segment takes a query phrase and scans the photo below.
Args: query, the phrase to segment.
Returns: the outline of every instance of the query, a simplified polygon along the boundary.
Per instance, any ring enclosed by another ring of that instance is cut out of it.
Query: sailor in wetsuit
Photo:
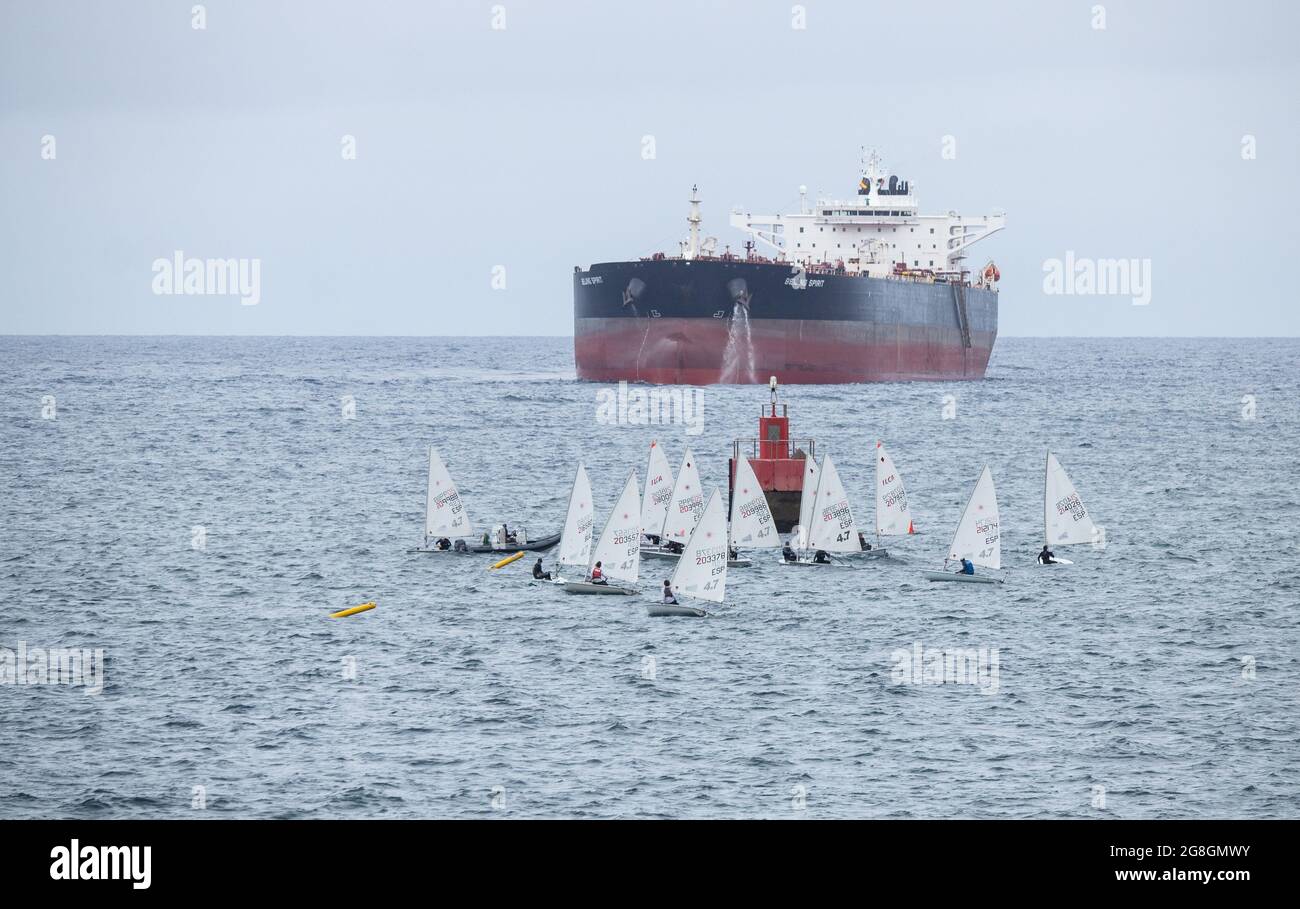
[[[676,554],[681,554],[684,550],[684,546],[682,543],[675,541],[669,541],[666,545],[667,550]]]
[[[786,562],[797,562],[797,555],[788,541],[783,545],[782,554],[783,560]]]
[[[728,546],[728,558],[733,561],[737,560],[739,558],[738,549],[734,546]]]
[[[975,575],[974,564],[964,557],[961,560],[961,567],[957,574],[970,575]]]
[[[1038,555],[1038,562],[1045,565],[1055,563],[1055,558],[1054,553],[1050,551],[1046,543]]]
[[[438,550],[443,551],[449,550],[451,547],[451,542],[447,537],[442,537],[437,540],[435,545]]]
[[[823,564],[829,564],[831,561],[829,554],[823,550],[818,550],[815,554],[813,559],[814,563]]]
[[[538,558],[533,568],[532,572],[534,579],[541,580],[551,580],[553,575],[549,572],[543,571],[543,563],[542,558]]]
[[[668,605],[677,605],[678,603],[673,592],[669,581],[665,580],[663,583],[663,604]]]
[[[590,580],[592,584],[597,584],[604,585],[608,583],[603,574],[601,561],[597,561],[591,571]]]

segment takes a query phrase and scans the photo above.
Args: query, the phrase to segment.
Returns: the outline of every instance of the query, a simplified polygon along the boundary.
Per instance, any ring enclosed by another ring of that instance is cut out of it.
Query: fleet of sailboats
[[[412,551],[491,551],[558,547],[552,581],[571,594],[635,595],[643,557],[675,560],[676,564],[666,589],[654,591],[664,599],[647,607],[652,616],[705,616],[703,607],[675,602],[676,595],[692,601],[723,602],[728,568],[752,566],[754,560],[740,553],[783,546],[767,497],[748,458],[737,458],[728,511],[717,488],[705,499],[695,455],[687,448],[675,477],[661,444],[651,443],[643,496],[633,469],[597,538],[591,480],[582,461],[576,465],[561,533],[531,544],[511,533],[508,547],[487,539],[469,544],[474,529],[463,499],[436,447],[429,447],[423,546]],[[881,441],[875,445],[875,547],[865,545],[836,465],[829,455],[805,458],[799,516],[786,545],[798,549],[793,561],[787,550],[783,564],[828,564],[831,555],[848,556],[865,551],[887,555],[881,538],[916,533],[902,477]],[[928,581],[1003,584],[999,509],[991,469],[984,465],[959,520],[941,569],[923,573]],[[1044,474],[1043,549],[1037,556],[1037,565],[1074,564],[1050,551],[1052,547],[1096,543],[1100,533],[1074,484],[1053,452],[1047,451]]]

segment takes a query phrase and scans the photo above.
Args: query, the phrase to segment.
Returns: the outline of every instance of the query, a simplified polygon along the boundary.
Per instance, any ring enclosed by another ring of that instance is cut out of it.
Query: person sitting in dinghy
[[[543,571],[543,562],[542,558],[538,558],[533,568],[532,572],[534,579],[541,580],[552,580],[551,572]]]
[[[784,562],[796,562],[798,557],[788,541],[783,544],[782,555]]]
[[[684,545],[678,541],[672,540],[666,544],[667,550],[675,554],[681,554],[684,550]]]
[[[814,563],[823,564],[828,564],[832,561],[829,555],[825,550],[818,550],[815,554],[813,560]]]
[[[861,551],[872,551],[872,546],[866,539],[864,533],[859,532],[858,535]]]
[[[437,540],[435,545],[438,550],[443,551],[449,550],[451,547],[451,542],[447,537],[442,537]]]
[[[606,585],[608,581],[603,577],[602,565],[602,561],[597,561],[591,571],[590,580],[592,584]]]
[[[961,569],[955,573],[966,575],[975,575],[974,564],[964,557],[961,560]]]
[[[1046,543],[1038,555],[1038,562],[1044,565],[1053,564],[1055,561],[1054,553],[1050,551]]]
[[[665,580],[663,583],[663,605],[679,605],[672,590],[669,580]]]

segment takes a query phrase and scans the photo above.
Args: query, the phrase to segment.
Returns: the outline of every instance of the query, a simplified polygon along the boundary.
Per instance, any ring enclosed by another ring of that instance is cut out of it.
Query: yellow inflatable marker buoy
[[[374,609],[376,606],[376,602],[368,602],[363,604],[336,612],[330,615],[331,618],[342,618],[347,617]]]
[[[514,554],[506,558],[499,561],[491,566],[489,570],[493,570],[498,569],[520,559],[525,555],[525,551],[519,551]]]

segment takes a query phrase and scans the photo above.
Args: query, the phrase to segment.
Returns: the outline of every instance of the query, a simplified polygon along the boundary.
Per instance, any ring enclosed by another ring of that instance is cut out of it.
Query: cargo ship
[[[761,215],[733,209],[729,223],[747,235],[741,254],[718,250],[716,237],[701,238],[701,201],[696,187],[691,192],[687,235],[674,255],[660,252],[632,261],[598,263],[573,270],[575,371],[581,380],[695,385],[767,383],[774,375],[780,383],[833,384],[885,381],[976,379],[984,377],[997,332],[999,270],[992,261],[972,272],[965,263],[971,246],[1005,227],[1004,213],[972,217],[957,214],[921,215],[911,183],[887,172],[876,152],[864,153],[856,196],[844,201],[820,197],[810,204],[802,186],[798,213]]]

